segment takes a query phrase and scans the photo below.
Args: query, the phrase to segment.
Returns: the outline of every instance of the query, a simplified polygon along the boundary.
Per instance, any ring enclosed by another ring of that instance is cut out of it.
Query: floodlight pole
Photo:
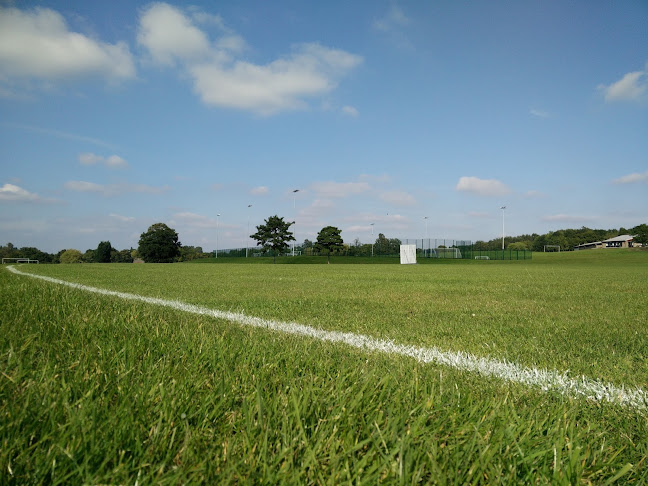
[[[220,213],[217,213],[216,218],[216,253],[215,257],[218,258],[218,218],[220,217]]]
[[[295,218],[294,224],[296,228],[296,206],[295,197],[297,192],[299,192],[299,189],[296,189],[292,191],[293,193],[293,206],[295,217]],[[295,254],[295,246],[296,240],[297,239],[293,240],[293,246],[292,255],[294,258]]]
[[[429,217],[427,216],[424,217],[425,223],[425,237],[428,241],[428,247],[429,245],[428,226],[428,221]],[[425,255],[424,246],[424,244],[422,244],[423,255]]]
[[[248,210],[247,232],[246,241],[246,258],[248,257],[249,245],[249,236],[250,228],[249,230],[250,224],[250,215]],[[252,206],[251,204],[246,207],[251,208]]]
[[[374,254],[374,237],[373,239],[374,233],[374,224],[376,223],[370,223],[371,228],[372,242],[372,251],[371,255],[373,258]]]
[[[505,244],[504,242],[505,236],[505,214],[506,206],[502,206],[500,209],[502,210],[502,250],[506,249],[505,248]]]

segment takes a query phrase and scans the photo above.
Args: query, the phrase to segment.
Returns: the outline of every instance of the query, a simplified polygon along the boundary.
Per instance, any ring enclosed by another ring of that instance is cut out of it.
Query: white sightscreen
[[[416,245],[400,245],[400,260],[401,264],[416,264]]]

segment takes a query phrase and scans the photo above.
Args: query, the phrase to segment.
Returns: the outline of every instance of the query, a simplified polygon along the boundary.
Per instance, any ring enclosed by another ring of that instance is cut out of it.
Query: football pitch
[[[16,271],[53,278],[48,281],[2,270],[0,361],[0,474],[12,483],[172,483],[187,482],[318,483],[507,483],[646,482],[648,446],[648,325],[648,251],[599,250],[570,253],[534,254],[534,260],[514,262],[442,262],[426,265],[269,265],[213,264],[130,265],[120,264],[14,266]]]

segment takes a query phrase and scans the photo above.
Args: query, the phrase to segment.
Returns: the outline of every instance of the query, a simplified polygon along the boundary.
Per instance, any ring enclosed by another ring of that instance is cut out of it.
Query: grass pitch
[[[0,270],[1,305],[0,354],[0,475],[9,483],[167,483],[189,482],[320,483],[506,483],[645,482],[647,473],[648,425],[646,412],[549,393],[444,367],[276,333],[244,328],[226,322],[86,293],[15,275]],[[600,251],[538,255],[532,261],[449,263],[429,265],[94,265],[22,266],[22,270],[103,288],[169,299],[278,320],[387,338],[397,342],[466,352],[645,389],[648,382],[646,313],[648,252]]]

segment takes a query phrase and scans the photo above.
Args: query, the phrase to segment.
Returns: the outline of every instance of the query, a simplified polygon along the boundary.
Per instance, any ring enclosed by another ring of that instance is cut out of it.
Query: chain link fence
[[[331,256],[366,257],[400,257],[400,244],[416,245],[417,251],[417,259],[429,258],[444,259],[497,260],[524,260],[532,258],[532,252],[528,250],[484,250],[475,248],[474,242],[467,240],[441,239],[428,238],[410,239],[386,238],[372,243],[364,243],[356,242],[350,245],[345,245],[344,249],[333,252]],[[218,250],[218,257],[269,257],[273,256],[271,252],[264,252],[261,248],[251,247]],[[295,245],[294,256],[326,256],[328,252],[318,252],[313,246],[305,247],[301,245]],[[292,248],[287,253],[278,256],[293,256]],[[216,251],[212,254],[216,258]]]

